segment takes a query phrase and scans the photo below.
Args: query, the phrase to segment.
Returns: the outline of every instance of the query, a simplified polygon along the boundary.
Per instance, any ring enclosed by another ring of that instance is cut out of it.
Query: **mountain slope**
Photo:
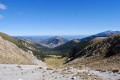
[[[69,56],[71,52],[71,50],[81,41],[77,39],[74,40],[70,40],[72,41],[67,42],[64,44],[54,48],[52,50],[60,52],[63,56]]]
[[[71,40],[71,41],[69,41],[66,43],[57,47],[56,47],[53,50],[55,50],[55,51],[60,51],[61,53],[65,53],[65,55],[68,55],[68,56],[74,56],[76,52],[76,53],[83,49],[84,48],[88,45],[92,44],[93,41],[90,41],[90,40],[98,37],[106,37],[110,35],[111,35],[116,33],[120,33],[120,31],[110,31],[111,30],[103,32],[79,40],[79,39]],[[99,39],[98,39],[99,40]],[[77,41],[77,42],[76,42]],[[74,53],[74,54],[73,54]]]
[[[107,30],[109,31],[102,32],[88,37],[81,39],[82,40],[88,40],[93,39],[97,37],[104,37],[118,33],[120,33],[120,31],[115,31]]]
[[[61,37],[56,36],[48,39],[47,39],[39,41],[40,44],[41,42],[41,44],[49,47],[52,48],[59,46],[67,42],[68,42],[68,40]]]
[[[83,49],[79,51],[79,52],[75,54],[76,55],[70,58],[74,59],[76,59],[72,61],[68,64],[74,66],[75,68],[74,64],[75,65],[77,66],[75,67],[88,68],[99,70],[97,69],[102,70],[113,70],[117,69],[120,70],[120,57],[119,59],[120,55],[120,33],[116,34],[115,34],[111,36],[104,38],[98,38],[91,40],[93,43],[87,46]]]
[[[30,41],[28,41],[20,39],[15,38],[10,36],[6,34],[1,32],[0,35],[0,36],[6,40],[7,40],[13,43],[26,52],[30,51],[34,52],[33,53],[38,59],[43,60],[44,60],[45,56],[46,58],[45,54],[53,53],[51,52],[50,52],[49,48],[42,46],[41,44]]]
[[[4,33],[0,32],[0,36],[6,40],[7,40],[15,44],[19,47],[24,50],[36,50],[37,48],[38,47],[34,46],[34,44],[37,45],[37,43],[32,44],[34,43],[28,43],[27,41],[20,39],[15,38],[8,35]],[[44,49],[42,48],[46,48],[45,47],[39,44],[39,48]]]
[[[35,64],[40,64],[44,66],[46,65],[41,61],[37,60],[36,57],[34,57],[31,51],[27,52],[24,51],[11,42],[4,39],[0,36],[0,64],[30,64],[28,65]]]
[[[30,50],[28,49],[35,50],[34,46],[33,46],[29,44],[25,41],[20,39],[14,38],[4,33],[0,33],[0,36],[6,40],[7,40],[15,44],[19,47],[24,50]]]

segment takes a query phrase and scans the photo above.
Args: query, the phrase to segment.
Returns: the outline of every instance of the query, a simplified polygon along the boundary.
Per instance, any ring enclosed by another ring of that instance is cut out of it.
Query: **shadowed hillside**
[[[58,51],[59,52],[65,56],[69,56],[71,51],[80,41],[81,40],[76,39],[74,40],[72,40],[64,44],[57,47],[53,48],[54,51]]]
[[[64,44],[57,47],[53,48],[54,51],[58,51],[62,53],[64,53],[64,55],[70,57],[70,56],[74,56],[75,54],[76,53],[80,51],[88,45],[92,44],[93,41],[89,41],[92,39],[97,38],[98,40],[101,38],[98,39],[97,37],[102,37],[100,38],[105,37],[112,35],[113,34],[120,33],[120,31],[109,31],[111,30],[103,32],[87,37],[82,39],[75,39],[68,42]]]
[[[120,66],[119,61],[120,63],[120,57],[119,59],[120,55],[120,33],[116,34],[115,34],[105,38],[104,37],[100,38],[96,38],[90,41],[91,42],[92,42],[91,44],[87,46],[83,49],[78,51],[79,52],[75,53],[75,55],[70,58],[72,59],[76,59],[72,61],[71,61],[68,66],[72,66],[80,68],[89,68],[99,70],[97,69],[104,70],[112,70],[116,69],[120,70]]]

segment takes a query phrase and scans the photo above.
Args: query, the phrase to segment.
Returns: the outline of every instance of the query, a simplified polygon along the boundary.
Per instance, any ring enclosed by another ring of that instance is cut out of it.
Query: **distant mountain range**
[[[29,40],[42,44],[42,45],[47,47],[52,48],[59,46],[71,40],[76,39],[81,39],[86,37],[89,35],[63,35],[61,36],[13,36],[13,37],[26,40]]]
[[[53,37],[46,39],[41,38],[43,39],[41,39],[37,37],[38,38],[34,37],[36,38],[32,37],[22,37],[18,36],[20,37],[15,37],[18,38],[23,39],[29,41],[27,40],[31,40],[35,42],[39,43],[44,46],[51,48],[53,48],[61,45],[67,42],[68,42],[68,40],[58,36]],[[44,38],[46,38],[45,36]]]
[[[66,36],[68,35],[60,37],[58,36],[52,37],[54,36],[13,36],[16,38],[27,40],[31,40],[35,42],[39,43],[44,46],[51,48],[52,48],[59,47],[55,49],[57,49],[61,47],[62,46],[64,46],[61,44],[65,44],[65,43],[69,41],[67,40],[75,39],[79,39],[80,41],[84,40],[82,41],[87,40],[93,39],[97,37],[105,37],[113,34],[120,33],[120,31],[113,31],[110,30],[103,32],[93,35],[89,36],[85,35],[75,35],[71,36],[73,35]]]
[[[21,39],[34,41],[36,42],[42,40],[44,40],[55,36],[13,36],[13,37]]]
[[[56,36],[48,39],[37,41],[38,42],[45,46],[47,46],[51,48],[53,48],[61,45],[67,42],[68,42],[68,40],[58,36]]]
[[[82,39],[80,40],[88,40],[93,39],[97,37],[104,37],[118,33],[120,33],[120,31],[115,31],[110,30],[103,32],[93,35],[90,36]]]
[[[43,40],[53,37],[57,36],[55,35],[47,35],[49,36],[45,35],[46,36],[42,35],[44,36],[13,36],[13,37],[21,39],[29,40],[36,41],[34,42],[41,40]],[[77,39],[81,39],[89,36],[90,35],[60,35],[58,36],[69,40]]]

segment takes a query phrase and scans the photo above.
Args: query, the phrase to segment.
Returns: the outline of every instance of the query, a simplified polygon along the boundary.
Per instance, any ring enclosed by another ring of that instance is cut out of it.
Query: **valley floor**
[[[114,73],[110,71],[102,72],[97,71],[81,70],[74,69],[70,68],[64,69],[54,70],[50,68],[38,66],[39,65],[23,65],[7,64],[0,64],[0,80],[119,80],[120,78],[120,72]]]

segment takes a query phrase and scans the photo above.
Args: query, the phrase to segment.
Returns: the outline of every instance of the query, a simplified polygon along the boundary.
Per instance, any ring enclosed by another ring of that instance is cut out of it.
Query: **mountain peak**
[[[108,30],[110,32],[113,30]]]
[[[58,38],[58,39],[63,37],[58,36],[55,36],[51,38]]]
[[[59,46],[67,42],[68,42],[68,40],[58,36],[54,36],[54,37],[43,40],[38,43],[40,43],[49,47],[52,48]]]
[[[107,30],[109,31],[104,31],[107,32],[120,32],[120,31],[119,31]]]

